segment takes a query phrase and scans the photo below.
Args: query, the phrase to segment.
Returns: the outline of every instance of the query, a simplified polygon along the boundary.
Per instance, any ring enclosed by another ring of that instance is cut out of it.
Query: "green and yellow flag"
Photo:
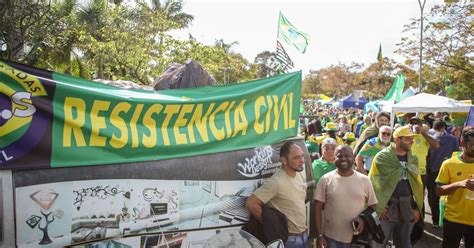
[[[293,45],[296,49],[302,53],[305,53],[307,47],[309,42],[309,35],[299,30],[291,24],[285,16],[280,12],[279,17],[278,34],[277,38],[283,41],[289,45]]]

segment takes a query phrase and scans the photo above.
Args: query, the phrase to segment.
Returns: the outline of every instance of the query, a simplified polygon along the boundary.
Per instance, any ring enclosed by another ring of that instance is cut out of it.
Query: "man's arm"
[[[435,149],[439,148],[439,142],[431,136],[428,132],[428,127],[423,126],[420,133],[422,134],[422,135],[428,143],[429,144],[431,149]]]
[[[367,175],[367,173],[364,168],[364,163],[363,156],[359,155],[357,155],[356,158],[356,169],[357,171],[366,175]]]
[[[437,185],[436,190],[436,194],[439,196],[448,195],[454,193],[457,189],[461,189],[466,188],[472,191],[473,189],[474,191],[474,187],[469,185],[469,179],[465,179],[465,180],[460,181],[449,184],[444,185],[440,184]]]
[[[263,223],[262,212],[262,210],[263,202],[253,194],[246,200],[245,206],[256,219],[261,223]]]
[[[323,235],[322,224],[322,212],[325,203],[317,200],[315,202],[315,220],[316,228],[317,246],[318,248],[323,247],[327,247],[327,243]]]

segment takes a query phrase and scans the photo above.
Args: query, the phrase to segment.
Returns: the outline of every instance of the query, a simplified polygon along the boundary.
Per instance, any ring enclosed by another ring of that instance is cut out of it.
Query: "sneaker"
[[[439,229],[441,227],[438,225],[434,224],[431,226],[435,229]]]

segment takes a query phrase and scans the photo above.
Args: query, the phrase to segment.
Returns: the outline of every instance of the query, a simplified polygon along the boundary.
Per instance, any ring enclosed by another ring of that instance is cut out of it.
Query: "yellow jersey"
[[[425,175],[426,171],[427,157],[430,146],[429,144],[423,136],[422,134],[415,134],[414,138],[413,139],[413,144],[411,148],[412,153],[417,157],[418,161],[418,166],[419,174],[421,175]]]
[[[460,188],[447,196],[445,212],[445,218],[449,221],[470,226],[474,226],[474,216],[473,212],[474,208],[474,200],[470,200],[466,197],[471,191],[465,188]],[[474,176],[474,162],[467,163],[461,159],[461,152],[455,152],[451,158],[447,160],[445,160],[441,166],[436,182],[438,184],[445,185],[460,181],[467,179],[472,175]]]

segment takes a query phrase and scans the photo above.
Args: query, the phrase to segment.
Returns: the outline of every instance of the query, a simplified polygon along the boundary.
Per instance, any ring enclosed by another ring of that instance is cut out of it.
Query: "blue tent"
[[[353,107],[352,108],[364,109],[365,104],[369,103],[368,102],[366,99],[360,98],[359,98],[358,102],[353,98],[352,94],[350,94],[339,101],[339,108],[343,108],[344,109]]]
[[[375,101],[369,102],[364,106],[364,114],[368,112],[370,109],[373,112],[378,112],[380,111],[379,106],[379,100]]]

